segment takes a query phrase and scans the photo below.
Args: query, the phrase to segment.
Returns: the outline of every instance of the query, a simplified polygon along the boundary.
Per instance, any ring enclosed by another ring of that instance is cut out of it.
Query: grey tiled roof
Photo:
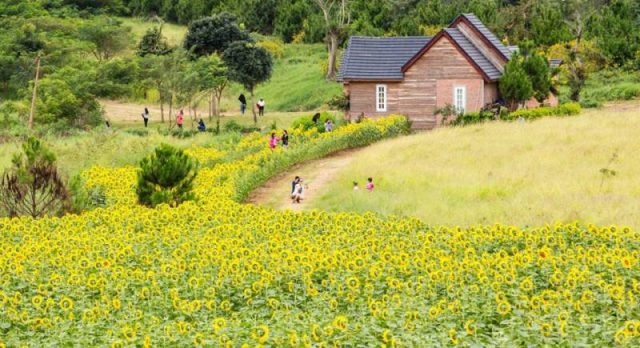
[[[491,80],[498,80],[502,75],[501,71],[496,68],[477,47],[470,42],[457,28],[446,28],[445,30],[460,47],[478,66],[487,76]]]
[[[480,20],[476,15],[471,13],[463,14],[463,16],[467,18],[471,24],[475,26],[481,34],[485,36],[485,38],[495,46],[498,51],[500,51],[508,60],[511,56],[511,52]]]
[[[349,41],[348,46],[344,53],[338,77],[338,81],[349,80],[403,80],[403,75],[401,67],[429,42],[430,37],[372,37],[352,36]]]

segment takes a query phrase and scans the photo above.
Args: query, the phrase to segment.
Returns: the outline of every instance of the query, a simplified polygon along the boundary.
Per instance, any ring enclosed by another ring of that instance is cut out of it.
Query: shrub
[[[349,96],[343,93],[335,95],[327,102],[327,103],[330,108],[336,110],[344,111],[348,111],[349,109],[350,104],[350,100]]]
[[[279,40],[267,39],[261,39],[256,45],[265,49],[275,58],[279,59],[284,56],[284,46],[283,42]]]
[[[55,155],[38,139],[31,137],[22,146],[24,154],[15,154],[12,160],[13,167],[5,171],[0,182],[0,205],[9,216],[27,215],[35,218],[47,215],[59,215],[69,210],[69,193],[63,180],[57,169]]]
[[[185,201],[193,200],[195,196],[192,191],[193,187],[193,182],[197,174],[198,166],[196,161],[188,156],[181,150],[166,144],[161,144],[152,154],[141,161],[136,192],[139,203],[147,206],[154,207],[159,204],[166,203],[173,207],[178,205]]]
[[[467,112],[461,115],[459,115],[453,123],[455,125],[466,125],[478,123],[486,121],[493,120],[495,115],[491,112],[486,111],[484,112]]]
[[[581,106],[577,103],[573,102],[563,104],[557,107],[541,107],[529,109],[521,109],[510,113],[505,119],[512,120],[517,119],[521,117],[526,120],[530,120],[535,119],[546,116],[565,116],[576,115],[581,112]]]
[[[345,122],[341,120],[337,120],[334,115],[326,112],[321,112],[317,122],[313,122],[313,115],[303,116],[294,120],[291,125],[291,128],[296,129],[308,130],[314,128],[316,128],[318,132],[324,132],[324,122],[329,119],[333,122],[334,126],[334,130]]]

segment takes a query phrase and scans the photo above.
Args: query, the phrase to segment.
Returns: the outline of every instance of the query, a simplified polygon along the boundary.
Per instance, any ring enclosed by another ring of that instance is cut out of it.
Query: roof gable
[[[402,65],[430,41],[430,37],[374,37],[352,36],[349,41],[348,46],[343,56],[342,62],[338,76],[338,81],[353,80],[403,80]]]
[[[464,21],[470,25],[480,36],[486,43],[494,49],[507,61],[510,59],[512,53],[480,20],[476,15],[471,13],[459,15],[449,26],[449,28],[455,27],[459,22]]]
[[[465,39],[463,35],[456,29],[452,28],[448,28],[448,29],[440,31],[432,40],[419,51],[408,61],[403,65],[402,70],[403,74],[405,72],[423,56],[438,42],[444,38],[448,39],[452,44],[478,72],[486,81],[493,81],[498,79],[501,75],[501,74],[477,49],[472,43]]]

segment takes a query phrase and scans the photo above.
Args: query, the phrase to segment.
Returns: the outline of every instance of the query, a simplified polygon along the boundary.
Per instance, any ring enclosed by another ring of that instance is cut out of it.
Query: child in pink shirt
[[[366,187],[366,189],[370,192],[374,190],[374,185],[373,181],[371,177],[370,177],[366,180],[368,181]]]
[[[269,146],[271,149],[273,151],[277,145],[279,138],[276,137],[275,133],[272,133],[271,136],[269,143]]]

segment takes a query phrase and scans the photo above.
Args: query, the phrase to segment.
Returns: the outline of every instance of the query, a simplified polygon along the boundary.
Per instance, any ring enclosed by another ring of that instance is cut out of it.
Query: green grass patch
[[[335,175],[336,181],[325,190],[319,199],[307,202],[308,207],[332,211],[377,212],[387,215],[393,214],[419,217],[429,224],[457,225],[492,224],[498,222],[523,226],[542,225],[550,221],[583,221],[606,225],[617,224],[639,227],[640,213],[635,207],[640,196],[640,163],[636,160],[640,145],[637,135],[640,130],[640,120],[631,111],[616,113],[594,110],[572,118],[544,118],[535,122],[517,123],[498,122],[466,127],[446,128],[374,144]],[[358,181],[363,187],[366,178],[372,176],[377,187],[374,192],[351,191],[352,181]]]
[[[131,33],[135,42],[134,49],[137,44],[144,35],[148,29],[159,26],[159,23],[155,21],[139,18],[135,18],[119,17],[123,24],[123,25],[131,27]],[[168,23],[164,23],[162,29],[163,36],[167,38],[168,43],[172,46],[181,46],[188,27],[180,25]]]

